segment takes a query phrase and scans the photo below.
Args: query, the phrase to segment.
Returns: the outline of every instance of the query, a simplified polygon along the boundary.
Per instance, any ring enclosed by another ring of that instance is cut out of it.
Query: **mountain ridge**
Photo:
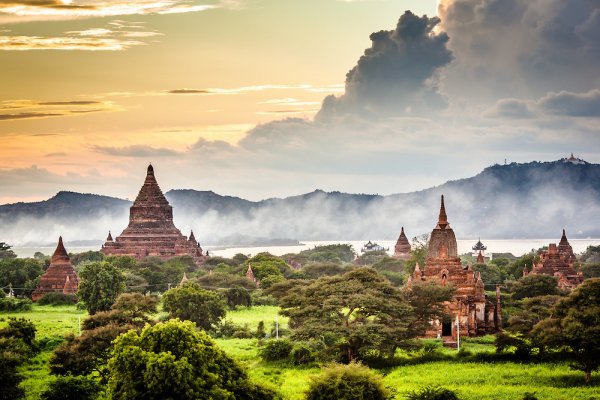
[[[568,227],[569,237],[600,237],[600,227],[595,222],[600,211],[600,165],[578,160],[563,159],[559,161],[499,164],[487,167],[472,177],[448,181],[441,185],[413,192],[386,195],[345,193],[337,191],[327,192],[320,189],[294,196],[253,201],[234,196],[220,195],[210,190],[174,189],[164,193],[174,209],[175,224],[187,235],[192,228],[202,243],[216,244],[249,238],[320,240],[361,240],[368,237],[395,238],[403,225],[412,236],[430,231],[437,217],[440,195],[445,193],[449,219],[459,237],[520,238],[558,235],[563,227]],[[109,229],[116,235],[126,226],[130,201],[103,195],[61,191],[46,201],[0,205],[0,221],[5,227],[1,241],[16,243],[38,243],[43,237],[66,233],[80,240],[95,240],[105,237]]]

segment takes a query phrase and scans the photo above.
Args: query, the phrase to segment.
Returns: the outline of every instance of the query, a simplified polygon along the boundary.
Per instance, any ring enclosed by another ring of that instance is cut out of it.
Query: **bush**
[[[0,311],[5,312],[15,312],[30,311],[32,308],[32,304],[31,300],[27,299],[6,298],[2,298],[0,301]]]
[[[59,292],[49,292],[42,296],[37,302],[37,304],[42,305],[50,305],[54,306],[71,305],[77,303],[77,299],[75,295],[66,294]]]
[[[55,381],[51,382],[47,390],[41,394],[41,400],[69,400],[73,399],[84,400],[92,400],[97,399],[101,391],[101,387],[97,381],[91,378],[84,376],[70,376],[58,377]]]
[[[364,399],[377,400],[392,399],[392,394],[383,384],[381,378],[373,373],[370,369],[359,364],[350,364],[348,365],[335,365],[327,368],[319,375],[312,378],[306,396],[306,400],[360,400]]]
[[[259,349],[259,354],[262,359],[266,361],[274,361],[288,359],[292,350],[293,345],[289,340],[285,339],[281,339],[277,340],[272,340],[266,341],[262,348]]]
[[[236,285],[225,292],[225,299],[229,308],[233,310],[238,306],[250,307],[252,304],[252,299],[250,294],[248,290],[240,286]]]
[[[409,400],[458,400],[457,395],[452,391],[448,389],[437,386],[427,386],[420,390],[409,393],[404,397]]]
[[[277,300],[273,297],[269,295],[263,295],[263,291],[261,290],[255,290],[251,292],[251,304],[254,306],[276,306],[278,305]]]
[[[533,393],[529,392],[525,392],[523,397],[522,400],[537,400],[539,399],[535,396],[535,392]]]
[[[316,361],[316,354],[317,354],[314,343],[306,342],[295,342],[290,353],[290,358],[291,362],[295,365],[301,365],[310,363]]]

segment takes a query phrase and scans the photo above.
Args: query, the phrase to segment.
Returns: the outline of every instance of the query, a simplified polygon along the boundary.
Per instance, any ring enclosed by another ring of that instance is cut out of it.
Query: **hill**
[[[175,223],[186,235],[192,228],[203,244],[246,244],[278,239],[331,240],[394,239],[403,225],[410,236],[428,232],[435,224],[441,194],[445,194],[449,220],[459,237],[512,238],[560,237],[561,228],[566,227],[570,237],[600,237],[600,226],[597,222],[600,209],[600,165],[572,158],[549,162],[516,163],[490,166],[474,177],[448,182],[439,186],[416,192],[384,196],[316,191],[297,196],[268,199],[256,202],[230,196],[222,196],[211,191],[171,190],[165,194],[174,208]],[[16,245],[52,243],[59,234],[75,240],[102,240],[110,229],[117,235],[127,224],[129,201],[100,195],[60,192],[55,196],[43,202],[0,205],[0,222],[3,227],[1,240]]]

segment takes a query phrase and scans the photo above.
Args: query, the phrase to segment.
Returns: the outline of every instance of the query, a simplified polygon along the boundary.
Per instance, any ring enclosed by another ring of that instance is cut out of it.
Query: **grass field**
[[[440,385],[457,391],[461,400],[522,399],[525,392],[535,392],[539,400],[583,400],[600,399],[600,376],[594,374],[594,384],[590,386],[584,385],[582,373],[570,370],[567,364],[522,364],[505,362],[485,363],[443,361],[397,367],[379,371],[384,377],[384,383],[396,391],[396,399],[403,399],[405,392],[429,385]],[[37,339],[41,341],[43,351],[34,358],[21,370],[25,379],[23,385],[27,392],[27,399],[36,400],[51,379],[47,364],[53,347],[68,333],[78,334],[78,320],[85,318],[86,314],[72,306],[62,307],[34,306],[32,311],[17,313],[0,313],[0,327],[6,326],[8,316],[28,318],[36,324],[38,330]],[[319,367],[296,367],[284,362],[264,362],[258,356],[258,341],[254,339],[215,339],[219,346],[230,355],[245,365],[252,380],[272,387],[281,393],[285,399],[296,400],[302,399],[311,376],[319,373]],[[268,328],[277,316],[277,307],[261,306],[248,309],[241,309],[227,313],[227,318],[240,325],[247,324],[252,330],[263,320]],[[490,337],[462,341],[464,348],[472,352],[493,351]],[[287,319],[279,317],[281,329],[287,328]],[[443,353],[452,354],[455,350],[443,349]]]

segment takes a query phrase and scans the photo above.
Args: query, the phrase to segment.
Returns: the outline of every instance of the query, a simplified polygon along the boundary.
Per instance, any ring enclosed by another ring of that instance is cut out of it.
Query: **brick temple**
[[[422,271],[417,264],[413,275],[407,284],[411,285],[417,282],[433,282],[443,285],[452,285],[457,289],[451,301],[446,303],[446,313],[450,315],[451,319],[447,321],[433,321],[431,330],[427,335],[433,337],[451,337],[456,340],[457,334],[456,320],[458,316],[461,336],[474,336],[497,332],[502,328],[502,321],[499,291],[497,287],[496,299],[491,299],[486,296],[480,272],[476,275],[470,266],[463,267],[457,252],[457,243],[454,231],[448,222],[444,202],[444,196],[442,195],[438,221],[431,234],[426,263]]]
[[[190,255],[199,266],[208,258],[202,254],[202,248],[195,238],[192,231],[187,239],[173,223],[173,210],[160,188],[155,177],[153,166],[149,165],[144,183],[130,209],[129,223],[122,233],[113,240],[110,232],[101,250],[106,255],[125,255],[134,257],[138,260],[149,256],[167,259],[177,256]]]
[[[532,274],[541,274],[554,276],[557,278],[559,288],[563,290],[571,290],[583,282],[584,278],[581,273],[576,272],[574,264],[577,260],[572,248],[566,236],[566,232],[563,228],[562,236],[558,246],[554,243],[549,244],[549,248],[541,253],[539,261],[534,263],[530,272],[525,267],[523,275]]]
[[[407,260],[410,258],[411,246],[405,234],[403,226],[401,232],[397,241],[394,249],[394,253],[393,257],[397,259],[403,260]]]
[[[71,262],[68,254],[63,244],[62,237],[59,237],[58,245],[53,254],[51,260],[50,265],[42,276],[36,288],[32,294],[32,299],[34,302],[38,300],[46,294],[52,292],[56,292],[66,294],[77,294],[79,280],[78,276]]]

